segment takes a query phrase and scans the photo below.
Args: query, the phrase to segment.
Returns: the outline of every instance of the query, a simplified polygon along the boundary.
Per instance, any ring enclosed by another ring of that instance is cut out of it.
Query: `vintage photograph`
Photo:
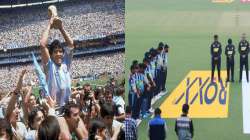
[[[125,0],[0,0],[0,80],[0,127],[1,131],[0,140],[63,140],[121,140],[125,139],[125,78]]]

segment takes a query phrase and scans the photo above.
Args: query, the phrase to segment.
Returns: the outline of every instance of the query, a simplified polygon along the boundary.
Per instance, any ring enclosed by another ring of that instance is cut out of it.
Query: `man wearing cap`
[[[214,82],[214,74],[215,68],[217,65],[218,74],[218,78],[219,82],[221,80],[220,76],[221,60],[221,52],[222,54],[221,44],[218,40],[218,35],[214,35],[214,41],[211,45],[210,47],[211,59],[212,68],[211,77],[211,81]]]
[[[240,42],[239,41],[239,46],[238,50],[240,55],[240,75],[239,82],[243,81],[242,80],[242,76],[243,66],[245,66],[246,74],[247,82],[249,81],[249,77],[248,74],[249,76],[248,67],[248,59],[249,47],[249,43],[246,39],[246,35],[244,32],[242,35],[242,38]]]
[[[227,80],[225,81],[229,82],[230,76],[230,72],[231,74],[231,82],[234,82],[234,59],[235,51],[235,47],[232,43],[232,39],[230,39],[232,38],[228,39],[228,44],[225,49],[226,60],[228,61],[226,61],[227,65],[226,63],[227,69]]]

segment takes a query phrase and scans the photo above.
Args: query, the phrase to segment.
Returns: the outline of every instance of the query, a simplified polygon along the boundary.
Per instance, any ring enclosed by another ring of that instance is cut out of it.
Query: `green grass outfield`
[[[169,70],[167,82],[169,93],[174,89],[190,70],[210,70],[210,51],[209,47],[213,38],[213,34],[219,34],[219,39],[223,46],[222,65],[222,70],[226,70],[224,50],[228,38],[231,37],[237,48],[241,33],[245,32],[250,40],[250,4],[240,4],[239,0],[235,0],[232,4],[215,4],[208,0],[126,0],[126,74],[128,75],[130,64],[133,59],[142,60],[145,51],[152,47],[156,47],[159,41],[167,42],[170,46],[169,61]],[[236,83],[230,85],[229,115],[227,119],[194,119],[194,139],[199,140],[250,140],[250,135],[243,135],[241,84],[238,83],[239,75],[239,56],[237,52],[235,59],[235,77]],[[147,140],[147,126],[148,120],[144,120],[139,127],[139,140]],[[168,139],[173,140],[177,139],[174,130],[174,119],[167,119],[168,131]],[[160,105],[166,98],[167,95],[155,104],[155,107]]]

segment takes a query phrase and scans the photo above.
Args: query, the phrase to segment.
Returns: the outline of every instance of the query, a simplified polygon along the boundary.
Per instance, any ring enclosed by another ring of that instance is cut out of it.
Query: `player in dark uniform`
[[[227,69],[227,82],[229,82],[230,76],[230,72],[231,74],[231,82],[234,82],[234,59],[235,51],[235,47],[232,43],[232,39],[230,39],[232,38],[228,39],[228,44],[225,49],[225,53],[227,61],[226,60],[227,65],[226,63]]]
[[[211,57],[212,70],[211,75],[211,79],[212,83],[214,80],[214,76],[215,66],[217,66],[218,74],[218,78],[219,82],[221,80],[220,76],[221,60],[221,52],[222,54],[221,44],[218,40],[218,35],[214,35],[214,41],[211,45],[210,49]]]
[[[248,59],[249,47],[249,43],[246,39],[246,36],[244,32],[242,35],[242,38],[240,42],[239,41],[239,46],[238,50],[240,54],[240,77],[239,82],[243,81],[242,80],[242,76],[243,66],[245,66],[246,74],[247,82],[249,81],[248,72],[249,74],[248,69]]]

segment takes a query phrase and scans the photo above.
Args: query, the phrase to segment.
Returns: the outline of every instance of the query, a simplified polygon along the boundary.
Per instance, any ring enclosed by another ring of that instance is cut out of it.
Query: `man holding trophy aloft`
[[[48,14],[50,18],[48,25],[44,31],[41,38],[40,42],[40,46],[42,62],[45,72],[49,91],[50,97],[55,101],[57,105],[62,106],[67,102],[71,94],[71,89],[70,66],[73,53],[74,45],[72,38],[69,35],[65,30],[62,23],[61,19],[58,17],[56,7],[54,6],[49,6],[48,10]],[[53,40],[51,44],[48,44],[48,40],[50,31],[52,29],[59,30],[63,37],[68,47],[64,47],[59,40]]]

